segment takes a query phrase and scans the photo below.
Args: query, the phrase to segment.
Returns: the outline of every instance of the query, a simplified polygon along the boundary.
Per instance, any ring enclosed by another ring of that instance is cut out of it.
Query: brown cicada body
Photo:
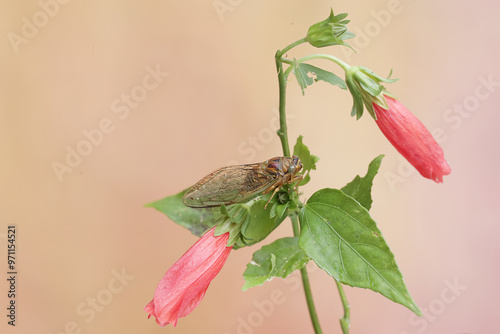
[[[260,194],[266,194],[273,190],[276,192],[282,187],[287,184],[291,184],[301,180],[304,176],[298,174],[302,169],[303,165],[297,156],[291,157],[276,157],[260,163],[247,164],[224,167],[217,170],[203,178],[187,191],[183,197],[183,201],[186,206],[197,208],[203,208],[223,205],[228,205],[248,200]]]

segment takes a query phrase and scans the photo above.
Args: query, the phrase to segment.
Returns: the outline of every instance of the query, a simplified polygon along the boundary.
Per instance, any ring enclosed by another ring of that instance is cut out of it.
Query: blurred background
[[[377,154],[387,154],[374,184],[372,215],[391,247],[412,297],[424,312],[423,318],[414,317],[409,310],[369,290],[345,288],[351,308],[351,333],[382,334],[446,333],[477,334],[498,333],[497,317],[500,243],[498,194],[500,74],[499,61],[499,3],[488,1],[377,0],[373,1],[253,1],[231,0],[179,1],[78,1],[48,0],[15,2],[2,0],[0,51],[0,185],[1,331],[50,334],[71,333],[313,333],[298,276],[275,280],[242,293],[242,274],[253,253],[264,244],[234,251],[202,302],[189,317],[180,319],[177,327],[159,327],[143,310],[164,273],[198,238],[144,204],[184,190],[214,169],[233,163],[259,162],[281,154],[281,145],[275,134],[277,126],[278,88],[274,59],[275,51],[304,36],[310,25],[327,17],[331,6],[336,13],[349,12],[350,30],[359,35],[349,43],[358,51],[358,55],[341,46],[318,50],[304,44],[288,54],[289,59],[319,52],[333,54],[353,65],[363,65],[385,76],[392,69],[397,82],[386,86],[436,135],[453,170],[441,185],[423,178],[403,161],[368,116],[357,121],[350,116],[351,96],[325,83],[314,84],[303,97],[294,79],[288,89],[289,136],[292,146],[300,133],[313,154],[321,158],[309,184],[303,190],[305,199],[322,187],[342,187],[357,174],[365,173],[368,164]],[[343,312],[333,279],[311,265],[310,280],[324,333],[341,333],[338,319]],[[7,326],[7,229],[11,225],[17,226],[17,327]],[[264,243],[293,233],[286,221]],[[275,293],[282,294],[285,302],[261,311]],[[343,76],[339,69],[323,61],[320,65]]]

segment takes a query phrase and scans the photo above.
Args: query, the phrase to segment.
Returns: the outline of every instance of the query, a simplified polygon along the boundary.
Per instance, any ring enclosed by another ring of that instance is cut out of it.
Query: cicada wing
[[[206,176],[187,191],[183,198],[184,204],[190,207],[199,207],[197,208],[219,206],[223,204],[227,205],[246,200],[254,196],[268,188],[275,182],[273,175],[264,174],[259,172],[258,168],[260,164],[251,164],[247,165],[231,166],[222,168]]]

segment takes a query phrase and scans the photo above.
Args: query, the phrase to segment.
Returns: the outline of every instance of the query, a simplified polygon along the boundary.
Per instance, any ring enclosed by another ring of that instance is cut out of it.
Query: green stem
[[[305,62],[312,59],[324,59],[329,60],[337,64],[345,71],[349,70],[351,66],[346,63],[340,59],[331,55],[327,54],[313,54],[301,58],[296,61],[299,63]]]
[[[280,55],[281,51],[277,51],[275,58],[279,84],[279,109],[280,127],[277,132],[281,142],[284,156],[290,157],[290,150],[289,146],[287,130],[286,113],[286,80],[284,75],[283,66]]]
[[[277,59],[280,58],[290,50],[294,47],[306,42],[306,38],[302,38],[294,42],[287,46],[282,50],[278,50],[276,57]]]
[[[350,307],[347,300],[342,284],[336,280],[335,280],[343,306],[344,310],[344,315],[341,319],[340,317],[340,322],[343,333],[344,334],[349,334],[350,320]]]
[[[289,45],[282,50],[278,50],[275,56],[276,67],[278,76],[279,86],[279,107],[280,127],[277,132],[281,142],[284,156],[290,156],[290,150],[287,131],[286,114],[286,82],[285,73],[283,69],[283,61],[284,63],[283,55],[294,47],[307,41],[303,38]],[[313,324],[314,330],[316,334],[323,334],[321,329],[313,300],[307,270],[304,266],[301,270],[301,274],[304,290],[312,324]],[[300,228],[298,222],[297,215],[293,213],[290,217],[292,222],[293,232],[295,237],[300,237]],[[289,69],[286,70],[289,74]]]
[[[276,52],[275,59],[278,76],[279,86],[279,107],[280,127],[277,132],[281,142],[284,156],[290,157],[290,151],[287,131],[286,114],[286,79],[284,74],[283,65],[283,61],[282,57],[290,50],[294,47],[301,44],[306,42],[305,37],[294,42],[287,46],[283,50],[279,50]]]
[[[306,266],[301,269],[301,274],[304,291],[308,307],[311,320],[314,330],[316,334],[321,334],[323,333],[319,322],[314,303],[311,289],[307,271]],[[289,216],[292,221],[293,231],[295,237],[299,237],[300,233],[298,221],[296,215]]]
[[[289,66],[285,71],[284,74],[284,78],[286,82],[288,79],[289,74],[293,71],[293,66]]]

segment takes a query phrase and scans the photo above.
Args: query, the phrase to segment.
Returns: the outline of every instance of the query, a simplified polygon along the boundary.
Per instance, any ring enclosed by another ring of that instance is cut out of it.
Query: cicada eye
[[[292,164],[292,166],[291,164],[288,168],[288,171],[291,173],[295,172],[296,168],[296,166]]]

